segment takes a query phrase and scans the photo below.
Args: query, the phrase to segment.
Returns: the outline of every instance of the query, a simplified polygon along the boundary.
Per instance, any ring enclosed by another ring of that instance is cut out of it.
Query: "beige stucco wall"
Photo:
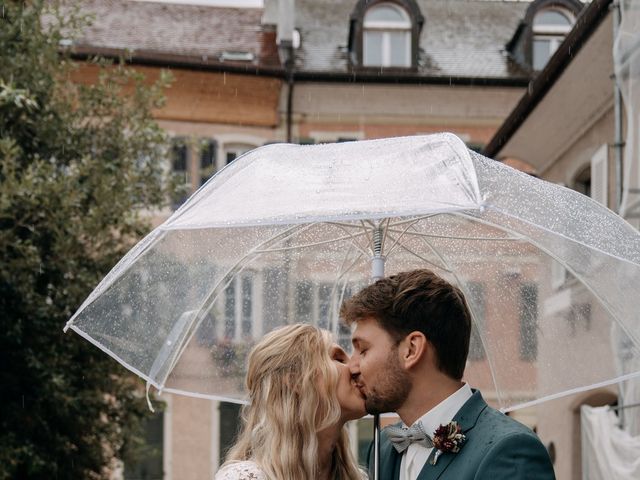
[[[324,84],[309,82],[295,84],[293,101],[294,136],[318,138],[326,141],[331,140],[331,133],[335,131],[335,136],[348,136],[359,139],[421,134],[450,131],[459,135],[466,142],[485,144],[522,95],[524,89],[512,87],[487,87],[424,85],[344,84]],[[283,88],[279,108],[283,118],[286,111],[286,88]]]
[[[617,397],[617,388],[613,386],[600,389],[583,392],[544,403],[536,407],[537,431],[545,445],[553,444],[555,451],[555,469],[558,480],[579,480],[581,476],[581,439],[579,409],[581,404],[602,405],[613,402]],[[561,183],[569,187],[574,187],[576,175],[589,166],[593,155],[604,144],[609,144],[609,207],[614,206],[615,169],[611,144],[614,138],[613,102],[608,107],[600,111],[599,116],[591,119],[592,124],[578,136],[570,140],[562,153],[550,167],[541,173],[543,179],[556,183]],[[583,359],[585,368],[596,367],[604,356],[593,352]],[[554,356],[553,349],[549,349],[543,355]],[[608,338],[610,332],[601,331],[602,338]],[[613,355],[609,349],[607,355]]]
[[[557,183],[562,183],[569,187],[573,187],[576,175],[590,164],[591,159],[598,149],[604,144],[609,144],[609,172],[608,176],[609,182],[609,207],[614,206],[615,171],[613,147],[614,135],[614,122],[613,103],[611,103],[610,108],[602,112],[599,118],[595,120],[593,125],[572,143],[568,145],[566,150],[561,156],[550,168],[540,173],[543,179]]]

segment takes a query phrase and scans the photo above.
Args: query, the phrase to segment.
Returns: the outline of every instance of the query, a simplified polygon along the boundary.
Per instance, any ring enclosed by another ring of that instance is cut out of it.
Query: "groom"
[[[352,328],[353,356],[349,363],[352,376],[364,397],[367,411],[372,414],[396,411],[403,423],[386,429],[381,434],[380,459],[380,480],[429,480],[433,479],[478,480],[547,480],[555,478],[552,464],[545,448],[531,430],[487,405],[480,393],[461,381],[469,348],[471,317],[462,292],[429,270],[416,270],[384,278],[365,288],[342,305],[341,316]],[[371,452],[368,465],[371,471],[373,462]]]

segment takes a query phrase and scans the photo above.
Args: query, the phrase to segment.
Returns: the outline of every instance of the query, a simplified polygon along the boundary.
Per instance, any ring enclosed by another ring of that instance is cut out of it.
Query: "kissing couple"
[[[369,478],[351,452],[345,424],[366,414],[396,413],[402,421],[383,430],[380,436],[380,480],[550,480],[555,478],[549,455],[535,433],[523,425],[487,405],[480,392],[462,381],[470,342],[471,316],[463,292],[429,270],[423,269],[397,274],[377,281],[344,302],[340,311],[341,319],[352,327],[353,352],[351,357],[337,345],[329,332],[304,324],[289,325],[270,332],[251,350],[246,381],[250,403],[242,410],[242,428],[215,480],[358,480]],[[370,446],[368,462],[369,476],[373,479],[373,460]]]

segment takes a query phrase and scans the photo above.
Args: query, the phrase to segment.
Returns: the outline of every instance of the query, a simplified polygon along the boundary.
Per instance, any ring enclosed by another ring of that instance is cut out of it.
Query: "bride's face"
[[[338,369],[338,377],[337,396],[341,408],[342,420],[347,421],[357,419],[365,415],[365,411],[364,398],[351,377],[351,373],[347,364],[349,357],[339,345],[335,344],[331,348],[331,357]]]

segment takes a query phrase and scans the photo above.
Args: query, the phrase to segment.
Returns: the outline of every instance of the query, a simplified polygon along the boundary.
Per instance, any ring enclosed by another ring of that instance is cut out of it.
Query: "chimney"
[[[263,31],[267,33],[266,37],[275,38],[275,47],[277,48],[280,64],[287,68],[291,68],[295,49],[299,47],[300,43],[299,33],[294,29],[295,21],[295,0],[264,0],[264,10],[262,19]]]
[[[295,47],[294,42],[294,29],[295,5],[294,0],[278,0],[277,34],[276,42],[281,49]]]

